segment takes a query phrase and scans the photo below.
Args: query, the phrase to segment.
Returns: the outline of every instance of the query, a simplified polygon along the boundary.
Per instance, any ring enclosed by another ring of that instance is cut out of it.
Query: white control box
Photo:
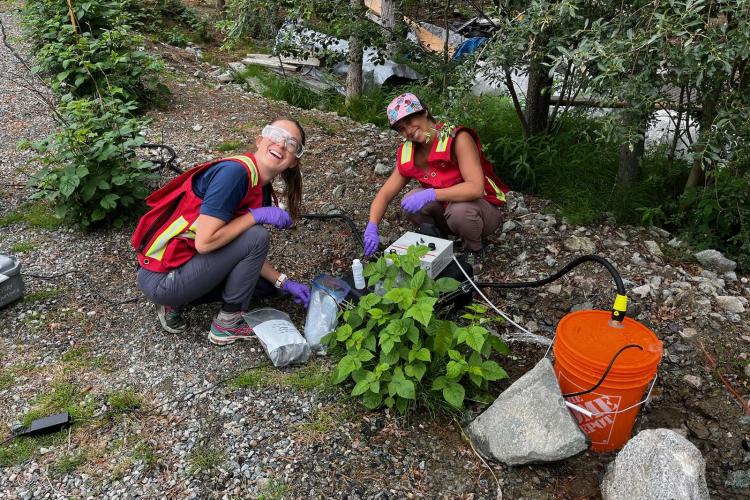
[[[451,263],[453,252],[453,241],[434,237],[412,232],[407,232],[399,238],[384,251],[384,257],[392,253],[400,254],[406,254],[408,247],[412,246],[421,245],[428,246],[430,249],[428,253],[421,257],[421,268],[426,270],[428,275],[434,279]]]

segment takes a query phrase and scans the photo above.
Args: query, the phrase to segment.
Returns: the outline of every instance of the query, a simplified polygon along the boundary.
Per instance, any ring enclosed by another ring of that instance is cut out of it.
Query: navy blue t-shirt
[[[245,166],[238,162],[229,160],[220,162],[210,167],[205,171],[195,176],[193,180],[193,193],[203,200],[201,206],[200,213],[218,218],[227,223],[231,220],[235,211],[247,192],[249,184],[248,175]],[[271,205],[270,185],[263,187],[263,206]]]

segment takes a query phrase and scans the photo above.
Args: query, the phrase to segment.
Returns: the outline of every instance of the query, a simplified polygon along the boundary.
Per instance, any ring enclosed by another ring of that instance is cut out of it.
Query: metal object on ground
[[[24,292],[24,286],[21,275],[21,263],[17,258],[0,254],[0,308],[22,297]]]

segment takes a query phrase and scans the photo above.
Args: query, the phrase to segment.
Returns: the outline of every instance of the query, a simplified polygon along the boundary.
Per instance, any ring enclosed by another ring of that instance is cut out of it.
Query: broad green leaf
[[[380,393],[380,382],[376,380],[377,381],[373,381],[370,383],[369,390],[374,393]]]
[[[336,341],[342,342],[348,339],[352,334],[352,328],[349,324],[345,324],[341,326],[336,330]]]
[[[443,389],[448,386],[448,384],[452,381],[445,376],[438,376],[433,380],[432,389],[433,390],[439,390]]]
[[[417,351],[416,355],[416,359],[423,361],[430,362],[431,360],[431,355],[429,350],[425,348],[422,348]]]
[[[370,293],[360,298],[359,305],[369,309],[381,302],[381,297],[374,293]]]
[[[421,298],[410,308],[405,312],[404,317],[412,317],[418,322],[425,326],[427,326],[432,318],[434,310],[434,305],[438,300],[435,298]]]
[[[409,376],[416,379],[416,380],[420,381],[426,372],[427,366],[423,363],[419,362],[415,362],[406,365],[404,369],[405,373]]]
[[[375,393],[371,391],[367,391],[363,397],[363,402],[364,406],[371,410],[375,409],[381,405],[382,399],[382,395],[379,393]]]
[[[442,293],[447,292],[451,292],[457,290],[460,286],[460,282],[452,278],[444,277],[439,279],[435,281],[435,287],[437,291]]]
[[[483,362],[481,368],[482,372],[482,376],[487,380],[493,381],[507,378],[508,376],[507,372],[494,361],[489,360]]]
[[[491,334],[487,336],[487,341],[491,343],[494,350],[501,354],[509,354],[510,350],[507,344],[501,339],[495,335]]]
[[[466,343],[476,351],[481,351],[483,345],[487,334],[488,333],[486,329],[482,327],[477,325],[472,325],[467,330]]]
[[[441,355],[446,353],[451,346],[452,348],[452,342],[454,325],[452,322],[443,320],[438,320],[431,323],[429,331],[434,337],[433,348],[434,352]]]
[[[443,390],[443,395],[446,401],[450,404],[456,408],[462,408],[465,395],[465,391],[463,387],[459,384],[454,382],[450,382]]]
[[[360,380],[354,387],[351,393],[352,396],[358,396],[363,394],[368,391],[370,384],[371,383],[366,380]]]
[[[369,361],[374,358],[374,354],[368,350],[362,350],[358,351],[357,356],[357,357],[361,362],[365,362]]]
[[[420,270],[414,274],[410,281],[410,286],[412,289],[419,290],[423,285],[425,281],[427,274],[425,270]]]
[[[416,399],[415,392],[415,387],[413,382],[409,380],[402,380],[398,382],[397,389],[397,394],[403,398],[412,400]]]
[[[396,401],[396,406],[398,410],[401,414],[404,414],[408,408],[408,402],[406,399],[398,398]]]
[[[449,361],[446,366],[446,376],[452,379],[458,379],[465,373],[466,369],[466,362],[462,360],[463,361]]]

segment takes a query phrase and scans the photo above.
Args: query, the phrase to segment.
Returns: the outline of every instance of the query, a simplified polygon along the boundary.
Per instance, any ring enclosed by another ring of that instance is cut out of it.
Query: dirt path
[[[160,331],[153,306],[142,299],[135,285],[135,262],[129,246],[130,228],[87,233],[66,226],[38,227],[22,217],[0,224],[0,252],[18,255],[24,264],[27,299],[0,310],[0,420],[8,426],[45,403],[65,403],[81,418],[69,433],[33,443],[0,448],[0,495],[8,498],[129,497],[402,498],[406,497],[495,498],[496,485],[491,475],[462,440],[454,422],[424,414],[407,421],[385,411],[368,412],[326,381],[331,363],[319,358],[302,367],[278,370],[262,366],[266,357],[254,342],[220,349],[208,343],[205,330],[214,311],[210,306],[191,310],[189,332],[176,337]],[[619,268],[631,287],[651,283],[652,292],[634,302],[631,313],[658,333],[667,350],[653,402],[643,412],[637,429],[666,427],[678,429],[700,448],[708,463],[708,483],[714,498],[738,498],[750,493],[747,488],[726,485],[750,469],[742,441],[750,431],[750,424],[709,366],[694,339],[701,339],[741,394],[748,394],[748,378],[744,373],[750,345],[746,314],[733,316],[718,308],[716,295],[750,296],[747,280],[708,274],[694,262],[665,244],[671,238],[658,231],[605,224],[581,229],[549,215],[546,202],[528,199],[507,215],[516,225],[492,237],[484,277],[488,280],[531,280],[556,270],[577,254],[563,244],[573,236],[588,239]],[[282,114],[296,117],[306,126],[309,147],[303,163],[306,212],[322,212],[338,207],[363,227],[369,202],[383,179],[372,171],[378,161],[390,165],[398,140],[392,135],[329,113],[302,110],[192,76],[198,67],[189,52],[159,48],[168,64],[172,100],[164,110],[151,112],[148,140],[173,145],[186,165],[224,154],[217,150],[233,140],[248,146],[265,122]],[[607,273],[587,266],[558,282],[562,286],[521,293],[492,293],[490,298],[529,328],[549,337],[557,321],[573,307],[609,308],[614,292]],[[343,222],[301,221],[294,230],[274,233],[271,260],[284,272],[304,282],[321,273],[339,274],[359,252],[356,242]],[[30,155],[13,147],[20,139],[38,140],[51,126],[42,107],[5,77],[0,82],[1,208],[7,214],[25,203],[30,191],[13,185],[26,181]],[[585,454],[557,464],[511,468],[493,464],[506,498],[597,498],[603,471],[614,455]],[[514,342],[512,356],[501,361],[514,380],[543,355],[543,349]],[[391,209],[382,233],[391,239],[409,228]],[[0,74],[21,70],[4,48],[0,47]],[[290,311],[300,326],[304,312],[290,302],[276,301],[271,305]],[[14,15],[4,12],[1,20],[17,35]],[[213,388],[214,383],[246,371],[235,383]],[[655,241],[668,256],[654,255],[644,242]],[[686,374],[698,377],[696,387],[684,383]],[[698,336],[687,341],[685,328],[694,328]]]

